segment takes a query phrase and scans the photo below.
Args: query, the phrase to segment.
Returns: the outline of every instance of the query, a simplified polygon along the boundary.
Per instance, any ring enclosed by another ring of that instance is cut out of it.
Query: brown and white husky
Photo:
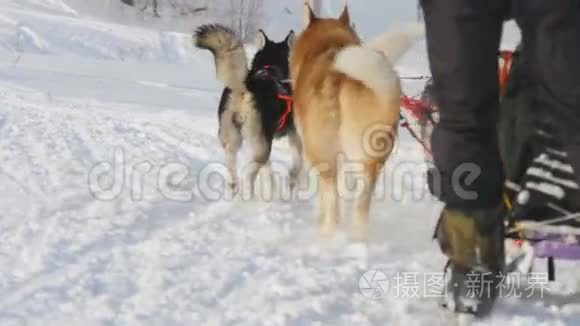
[[[290,73],[295,100],[295,124],[302,140],[305,163],[317,172],[319,189],[319,214],[322,236],[333,236],[339,221],[339,206],[342,195],[339,186],[340,176],[345,174],[340,167],[342,161],[359,167],[360,191],[348,194],[354,199],[353,239],[359,241],[366,241],[369,210],[377,179],[383,166],[393,149],[399,120],[401,89],[399,77],[393,65],[424,32],[424,26],[415,24],[389,32],[367,43],[362,43],[352,27],[347,6],[338,19],[324,19],[316,17],[309,5],[305,4],[306,28],[296,39],[290,55]]]

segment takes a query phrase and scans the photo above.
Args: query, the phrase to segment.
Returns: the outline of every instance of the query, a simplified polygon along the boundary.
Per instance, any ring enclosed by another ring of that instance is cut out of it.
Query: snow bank
[[[195,52],[193,48],[190,35],[176,32],[164,32],[118,24],[95,21],[85,17],[69,16],[60,16],[48,13],[44,14],[19,10],[19,6],[8,6],[7,10],[3,10],[0,14],[0,53],[25,54],[75,55],[85,58],[105,60],[179,63],[191,61]],[[56,4],[56,8],[62,8]]]

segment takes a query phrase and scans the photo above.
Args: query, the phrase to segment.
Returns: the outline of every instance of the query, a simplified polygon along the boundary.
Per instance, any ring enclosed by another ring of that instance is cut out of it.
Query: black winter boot
[[[455,312],[469,314],[479,317],[486,317],[491,311],[497,295],[497,290],[504,263],[504,243],[502,219],[499,210],[475,210],[471,211],[444,209],[436,230],[436,237],[444,254],[449,257],[449,266],[451,270],[451,278],[446,290],[452,292],[452,302]]]

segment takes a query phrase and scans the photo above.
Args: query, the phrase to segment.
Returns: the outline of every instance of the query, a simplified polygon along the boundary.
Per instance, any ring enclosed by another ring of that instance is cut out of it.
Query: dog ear
[[[263,30],[261,28],[258,32],[257,38],[256,40],[256,44],[258,51],[263,49],[265,47],[269,40],[267,36]]]
[[[318,19],[312,9],[308,0],[305,0],[304,5],[304,6],[305,26],[309,26],[312,23]]]
[[[349,26],[350,24],[350,15],[348,7],[347,1],[345,0],[344,4],[344,8],[342,13],[339,18],[339,21],[344,25]]]
[[[294,44],[295,36],[295,32],[292,30],[291,30],[285,40],[285,41],[289,48],[292,48],[293,42]]]

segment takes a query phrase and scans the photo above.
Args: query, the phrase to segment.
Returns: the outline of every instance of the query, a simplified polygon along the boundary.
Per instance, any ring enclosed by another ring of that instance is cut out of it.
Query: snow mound
[[[82,57],[103,60],[180,63],[191,61],[196,51],[192,48],[191,35],[173,32],[165,32],[111,23],[106,23],[92,20],[85,17],[62,16],[40,12],[23,11],[16,6],[7,6],[8,8],[0,13],[0,53],[20,54],[25,53],[59,55],[74,55]],[[56,1],[54,7],[60,8]]]

